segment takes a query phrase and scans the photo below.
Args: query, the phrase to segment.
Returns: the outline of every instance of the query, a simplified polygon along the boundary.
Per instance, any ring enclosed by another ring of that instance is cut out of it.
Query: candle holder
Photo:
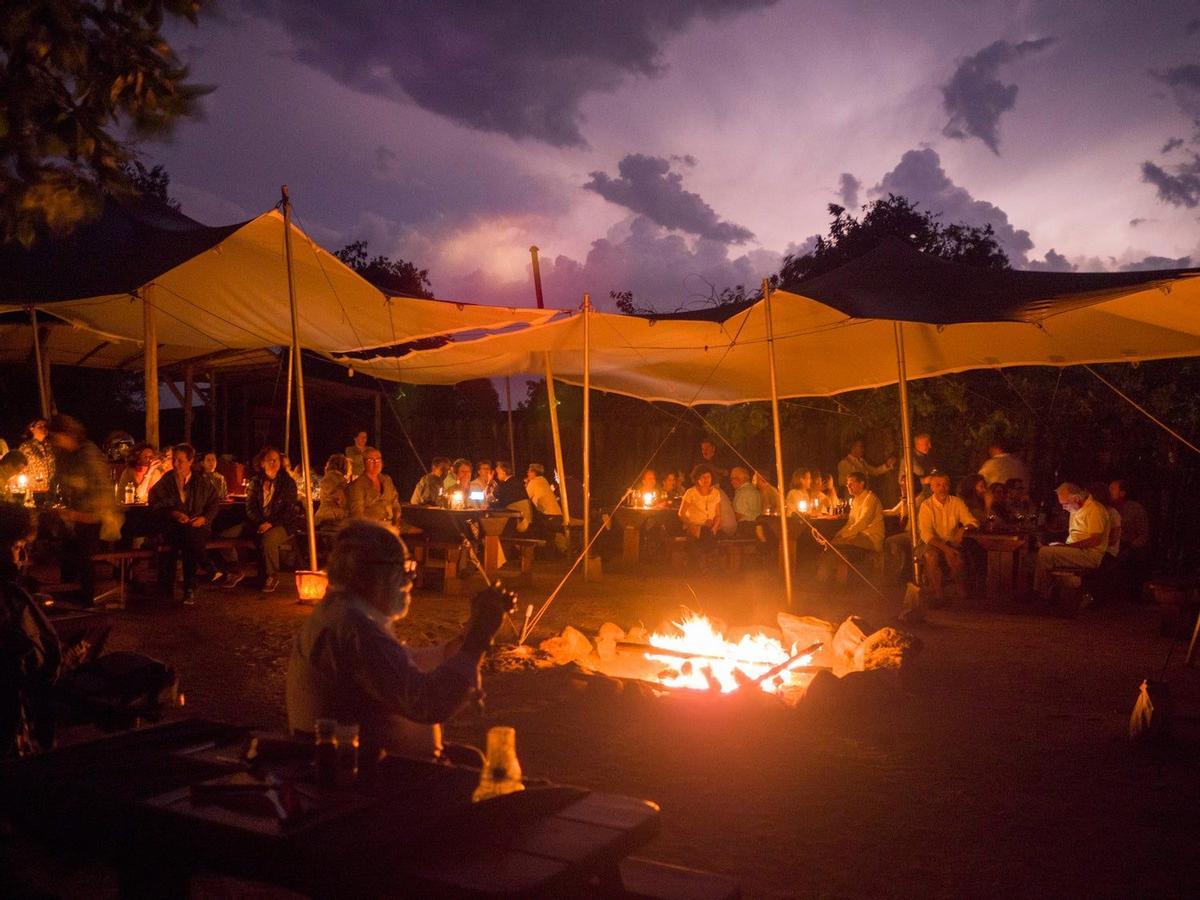
[[[298,570],[295,575],[298,598],[300,603],[314,605],[324,597],[328,586],[328,577],[326,572],[322,571]]]

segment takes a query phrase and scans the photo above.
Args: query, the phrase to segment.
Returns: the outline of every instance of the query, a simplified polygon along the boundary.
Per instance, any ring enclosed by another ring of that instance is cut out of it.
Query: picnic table
[[[456,509],[410,504],[402,504],[401,518],[406,523],[418,527],[434,541],[456,543],[467,537],[473,544],[477,537],[482,538],[484,568],[491,580],[505,563],[501,539],[510,521],[520,517],[520,513],[511,509],[475,508]],[[477,524],[481,533],[477,536],[472,529],[473,522]]]
[[[1004,602],[1014,599],[1018,587],[1021,568],[1021,556],[1028,544],[1030,532],[1023,530],[987,530],[969,529],[964,532],[964,539],[973,541],[986,555],[986,573],[985,592],[989,602]]]
[[[117,866],[123,894],[162,897],[186,896],[193,873],[208,872],[251,878],[314,896],[451,896],[455,897],[621,895],[620,861],[657,834],[659,809],[650,802],[571,787],[529,783],[525,791],[474,804],[470,800],[480,775],[475,769],[395,757],[382,760],[369,783],[343,789],[317,788],[313,778],[311,743],[258,736],[259,745],[273,748],[256,775],[269,770],[282,784],[277,791],[294,813],[283,820],[272,809],[213,796],[210,786],[252,777],[242,751],[255,733],[243,727],[192,719],[115,735],[0,766],[0,810],[22,833],[74,856],[82,854]]]
[[[613,513],[614,521],[622,527],[622,562],[628,566],[636,566],[640,561],[641,536],[648,525],[659,524],[665,525],[678,520],[678,506],[655,507],[620,505]]]

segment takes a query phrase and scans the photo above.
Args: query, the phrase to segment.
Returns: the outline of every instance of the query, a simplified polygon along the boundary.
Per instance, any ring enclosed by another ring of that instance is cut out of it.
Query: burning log
[[[738,690],[745,686],[755,687],[789,670],[792,665],[803,658],[808,657],[817,652],[824,646],[823,642],[818,641],[783,662],[772,667],[758,677],[751,680],[748,685],[742,685],[739,681]]]

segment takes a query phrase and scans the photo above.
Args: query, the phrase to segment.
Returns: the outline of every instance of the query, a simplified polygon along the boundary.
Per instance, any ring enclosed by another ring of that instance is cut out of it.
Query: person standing
[[[729,483],[729,469],[718,457],[716,445],[712,439],[707,436],[701,439],[699,446],[699,457],[695,462],[693,469],[697,466],[705,466],[711,473],[715,487],[733,489]]]
[[[847,455],[838,464],[838,477],[837,482],[839,486],[846,486],[850,475],[857,472],[867,476],[879,475],[890,471],[895,467],[896,461],[895,457],[889,457],[882,465],[871,465],[865,459],[865,441],[861,438],[855,438],[849,443]]]
[[[83,425],[71,416],[59,414],[51,418],[47,426],[55,452],[56,489],[61,495],[64,507],[59,513],[67,529],[62,550],[61,578],[66,582],[79,581],[78,599],[83,606],[92,606],[95,594],[94,572],[90,557],[98,550],[101,540],[119,540],[123,517],[117,508],[107,463],[97,446],[88,440]]]
[[[913,479],[913,484],[927,485],[932,474],[941,468],[933,453],[932,438],[928,432],[920,432],[913,437],[913,453],[912,457]]]
[[[345,448],[345,455],[349,462],[351,471],[350,479],[352,480],[360,476],[365,472],[365,454],[368,447],[368,432],[364,430],[358,430],[353,437],[353,443]]]
[[[1029,475],[1025,463],[1017,456],[1009,452],[1006,445],[1001,440],[993,440],[988,447],[988,459],[984,461],[979,470],[979,474],[983,477],[986,484],[1005,483],[1012,479],[1019,479],[1024,485],[1029,486]]]
[[[173,472],[158,481],[150,491],[149,505],[161,518],[161,532],[166,552],[159,556],[158,589],[159,597],[169,602],[173,600],[174,578],[177,558],[182,554],[183,584],[183,603],[188,606],[195,602],[195,576],[219,508],[220,501],[215,483],[204,474],[192,471],[195,451],[191,444],[184,443],[173,446]]]

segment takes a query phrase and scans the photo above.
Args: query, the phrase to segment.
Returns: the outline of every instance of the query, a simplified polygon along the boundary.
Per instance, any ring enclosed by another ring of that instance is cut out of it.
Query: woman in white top
[[[720,526],[720,493],[715,489],[713,470],[705,464],[698,464],[692,471],[692,486],[684,493],[679,511],[679,515],[685,531],[691,538],[699,540],[714,537]]]

